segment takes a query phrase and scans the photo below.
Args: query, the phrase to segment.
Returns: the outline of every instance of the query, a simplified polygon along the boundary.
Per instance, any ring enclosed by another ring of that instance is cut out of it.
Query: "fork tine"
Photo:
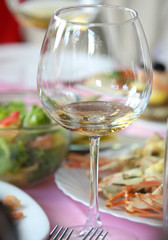
[[[59,226],[57,224],[51,232],[48,239],[46,240],[54,240],[59,239],[57,240],[62,240],[65,235],[69,229],[70,228],[65,228],[64,230],[64,227],[60,227],[60,229],[56,232],[56,230],[57,230]],[[73,231],[73,228],[68,234],[65,239],[66,240],[68,240],[70,237]],[[55,235],[54,236],[55,231],[56,233]],[[62,231],[63,229],[63,233]]]
[[[96,237],[95,240],[97,240],[101,234],[102,234],[103,230],[101,230]]]
[[[56,225],[49,235],[48,239],[46,240],[57,240],[55,239],[61,240],[65,239],[66,240],[70,239],[71,234],[72,236],[73,230],[72,228],[71,230],[65,238],[65,235],[69,229],[69,228],[60,227],[59,229],[59,225]],[[100,236],[100,238],[101,240],[105,239],[106,235],[107,237],[108,232],[103,233],[104,230],[102,228],[99,232],[99,228],[95,228],[94,230],[93,226],[89,231],[86,232],[84,236],[83,236],[81,240],[92,240],[90,239],[98,240]]]
[[[65,240],[68,240],[73,232],[73,228],[69,233]]]
[[[57,238],[61,231],[62,231],[63,227],[61,227],[56,234],[53,239],[54,240]]]
[[[65,234],[68,230],[68,228],[65,228],[65,229],[59,238],[59,240],[61,240]],[[57,236],[58,236],[61,231],[59,233],[54,236],[53,240],[55,240]],[[64,228],[60,229],[63,230],[63,229]]]
[[[87,232],[86,233],[82,239],[80,240],[85,240],[89,234],[90,234],[93,229],[93,227]]]
[[[54,233],[58,227],[58,225],[56,225],[50,233],[48,238],[46,239],[49,240],[50,240]]]
[[[89,240],[90,240],[94,237],[98,230],[97,228],[96,228],[88,239]]]
[[[108,232],[102,233],[105,231],[103,229],[99,231],[99,227],[98,229],[97,227],[91,235],[87,234],[88,238],[89,236],[88,240],[94,239],[92,238],[95,237],[94,240],[96,240],[101,239],[101,240],[105,239],[106,235],[107,237]]]
[[[95,237],[94,240],[98,240],[99,238],[100,236],[101,238],[101,240],[105,239],[106,235],[107,237],[108,232],[103,233],[104,230],[103,229],[99,231],[99,228],[95,228],[97,229],[91,228],[85,235],[81,240],[87,240],[85,239],[90,240],[94,238],[92,237]],[[93,233],[92,231],[94,229]]]
[[[106,232],[102,238],[102,240],[105,239],[106,235],[107,237],[108,232]]]

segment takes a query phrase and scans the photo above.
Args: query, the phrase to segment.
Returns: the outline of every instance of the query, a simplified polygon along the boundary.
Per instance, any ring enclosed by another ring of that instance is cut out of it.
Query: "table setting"
[[[166,85],[165,81],[167,73],[163,65],[157,65],[152,62],[148,45],[138,13],[131,8],[96,2],[81,3],[76,5],[75,1],[53,12],[53,5],[49,15],[47,10],[42,22],[41,15],[29,17],[29,8],[25,5],[32,0],[16,3],[22,6],[12,5],[12,1],[6,0],[10,10],[20,24],[33,26],[42,30],[43,34],[40,42],[5,43],[0,45],[0,198],[5,207],[9,209],[9,215],[17,232],[17,238],[8,236],[6,228],[2,234],[3,240],[83,239],[138,240],[161,240],[167,239],[167,139],[167,115],[153,111],[155,104],[158,110],[167,104]],[[158,79],[162,82],[158,86]]]

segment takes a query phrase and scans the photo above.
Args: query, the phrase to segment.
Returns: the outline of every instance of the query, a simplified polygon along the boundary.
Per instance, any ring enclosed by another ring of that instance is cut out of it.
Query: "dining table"
[[[54,227],[56,225],[68,227],[67,226],[83,225],[85,222],[88,215],[88,206],[66,194],[57,184],[55,180],[57,174],[57,170],[55,173],[36,185],[22,188],[23,191],[33,198],[44,211],[49,221],[50,227],[50,232]],[[40,49],[39,45],[24,43],[17,44],[7,44],[0,46],[0,92],[9,89],[27,88],[29,89],[36,88],[36,74]],[[114,227],[120,228],[134,234],[137,240],[162,240],[163,227],[145,223],[143,222],[139,222],[122,217],[122,214],[118,217],[108,213],[100,211],[100,216],[103,224]],[[140,118],[133,123],[128,127],[120,132],[122,134],[126,136],[133,136],[145,138],[149,138],[155,133],[157,133],[164,137],[166,136],[166,122],[156,122]],[[39,220],[39,226],[40,224],[40,218]]]
[[[50,224],[51,230],[57,225],[68,227],[69,226],[81,225],[85,223],[88,213],[88,207],[81,203],[72,199],[72,198],[61,191],[55,182],[55,177],[56,173],[45,181],[33,187],[23,189],[41,206],[48,217]],[[125,219],[121,217],[117,217],[110,214],[106,213],[100,211],[100,216],[104,225],[120,228],[129,232],[135,235],[137,240],[162,240],[163,228],[160,226],[153,226],[146,224],[132,221]],[[160,134],[164,137],[165,133],[164,126],[159,127],[155,126],[151,126],[150,123],[144,124],[144,121],[140,121],[136,120],[138,121],[134,123],[123,132],[123,134],[132,135],[136,134],[142,137],[148,137],[152,136],[156,132]]]

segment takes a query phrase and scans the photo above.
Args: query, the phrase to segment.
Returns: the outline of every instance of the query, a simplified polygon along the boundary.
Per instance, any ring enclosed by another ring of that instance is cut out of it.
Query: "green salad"
[[[24,102],[18,101],[13,101],[6,104],[1,104],[0,107],[0,179],[22,186],[26,186],[30,183],[34,183],[47,176],[57,168],[61,163],[67,152],[68,139],[66,135],[67,133],[64,129],[59,127],[55,124],[50,124],[53,123],[40,106],[36,105],[29,106],[27,110],[27,106]]]

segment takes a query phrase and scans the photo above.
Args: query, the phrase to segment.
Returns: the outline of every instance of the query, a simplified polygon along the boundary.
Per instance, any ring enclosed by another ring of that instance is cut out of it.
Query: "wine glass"
[[[70,5],[74,5],[78,3],[82,4],[86,4],[88,2],[92,4],[98,3],[101,0],[5,0],[6,3],[9,9],[15,17],[19,24],[21,28],[21,33],[24,40],[37,43],[41,42],[44,37],[45,32],[51,18],[55,10],[64,6]]]
[[[37,27],[37,28],[46,29],[55,9],[68,5],[74,5],[80,2],[80,4],[84,4],[88,2],[88,1],[93,4],[98,2],[98,0],[5,0],[7,5],[10,10],[14,15],[20,24],[24,26]]]
[[[80,239],[85,231],[92,227],[102,228],[108,231],[107,239],[117,240],[136,239],[130,233],[111,227],[102,225],[98,209],[98,195],[97,191],[98,179],[99,143],[100,137],[106,135],[119,131],[127,127],[139,117],[147,105],[151,94],[152,82],[152,73],[151,60],[146,39],[137,12],[131,9],[119,6],[103,5],[80,5],[65,7],[55,11],[46,32],[42,46],[38,69],[37,84],[38,93],[42,104],[47,113],[59,124],[70,131],[89,136],[90,156],[90,205],[88,217],[84,226],[75,226],[72,239]]]

